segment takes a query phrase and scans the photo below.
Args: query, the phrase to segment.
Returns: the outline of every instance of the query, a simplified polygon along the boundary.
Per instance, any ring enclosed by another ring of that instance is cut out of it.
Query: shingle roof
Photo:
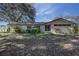
[[[68,19],[70,18],[61,17],[63,18],[59,17],[60,18],[57,18],[51,21],[47,22],[36,22],[32,24],[39,25],[40,25],[48,23],[61,19],[65,20],[74,24],[78,24],[79,26],[79,23],[69,20]],[[22,23],[22,25],[28,25],[30,23],[24,23],[26,24]],[[21,24],[21,23],[20,22],[20,24]],[[9,23],[9,25],[10,25],[10,24]]]
[[[47,22],[36,22],[33,24],[37,25],[41,24],[45,24]]]
[[[61,19],[65,20],[74,24],[78,24],[76,22],[70,21],[64,18],[57,18],[53,20],[48,22],[37,22],[34,24],[46,24],[57,20]]]

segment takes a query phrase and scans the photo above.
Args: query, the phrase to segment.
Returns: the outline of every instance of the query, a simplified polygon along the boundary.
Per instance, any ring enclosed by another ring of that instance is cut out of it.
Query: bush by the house
[[[9,29],[8,27],[7,32],[10,32],[10,28]]]
[[[31,30],[31,34],[35,34],[40,33],[40,29],[36,28],[32,28]]]
[[[27,33],[31,33],[31,29],[27,29],[26,32]]]
[[[55,32],[57,33],[61,33],[61,30],[59,28],[55,28]]]
[[[75,35],[76,34],[78,33],[78,26],[74,26],[74,31],[73,29]]]
[[[35,34],[40,33],[40,29],[36,28],[30,28],[32,29],[27,29],[26,32],[31,34]]]
[[[18,27],[16,27],[14,28],[16,33],[21,33],[21,29]]]

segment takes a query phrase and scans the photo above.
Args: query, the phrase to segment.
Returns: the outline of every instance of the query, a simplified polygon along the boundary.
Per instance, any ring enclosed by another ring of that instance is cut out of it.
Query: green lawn
[[[0,37],[3,37],[14,34],[15,33],[10,33],[4,32],[0,32]]]

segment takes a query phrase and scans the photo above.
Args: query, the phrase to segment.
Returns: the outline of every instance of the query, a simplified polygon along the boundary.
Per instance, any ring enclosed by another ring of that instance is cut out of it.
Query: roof
[[[45,24],[47,22],[36,22],[33,24],[38,25]]]
[[[28,23],[24,22],[11,22],[7,25],[13,25],[13,24],[17,25],[22,24],[23,25],[32,24],[34,23],[26,22]]]
[[[63,18],[57,18],[53,20],[48,22],[37,22],[34,24],[45,24],[53,22],[57,20],[60,20],[61,19],[69,22],[74,24],[78,24],[76,23]]]
[[[74,24],[78,24],[76,23],[63,18],[58,18],[56,19],[55,19],[49,22],[49,23],[52,22],[59,20],[64,20]]]
[[[37,22],[33,23],[33,24],[37,25],[41,25],[45,24],[56,21],[57,20],[61,20],[61,19],[69,22],[74,24],[78,24],[78,23],[71,21],[68,20],[64,18],[57,18],[53,20],[48,22]],[[32,23],[17,23],[19,24],[15,23],[15,25],[20,25],[18,24],[23,25],[27,25],[32,24]],[[9,24],[7,25],[11,25],[13,24]]]

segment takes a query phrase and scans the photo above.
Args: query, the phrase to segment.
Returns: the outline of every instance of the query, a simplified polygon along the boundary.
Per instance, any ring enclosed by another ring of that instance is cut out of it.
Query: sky
[[[55,3],[35,3],[34,6],[36,10],[36,14],[35,21],[38,22],[47,22],[52,20],[57,17],[66,16],[79,16],[79,3],[59,3],[61,4]],[[4,22],[0,22],[0,25],[6,25],[8,23]]]
[[[79,16],[79,3],[59,3],[61,4],[55,3],[42,3],[44,4],[40,3],[36,3],[38,4],[34,4],[34,6],[36,9],[36,17],[35,18],[36,22],[47,22],[52,20],[57,17],[66,16]]]

